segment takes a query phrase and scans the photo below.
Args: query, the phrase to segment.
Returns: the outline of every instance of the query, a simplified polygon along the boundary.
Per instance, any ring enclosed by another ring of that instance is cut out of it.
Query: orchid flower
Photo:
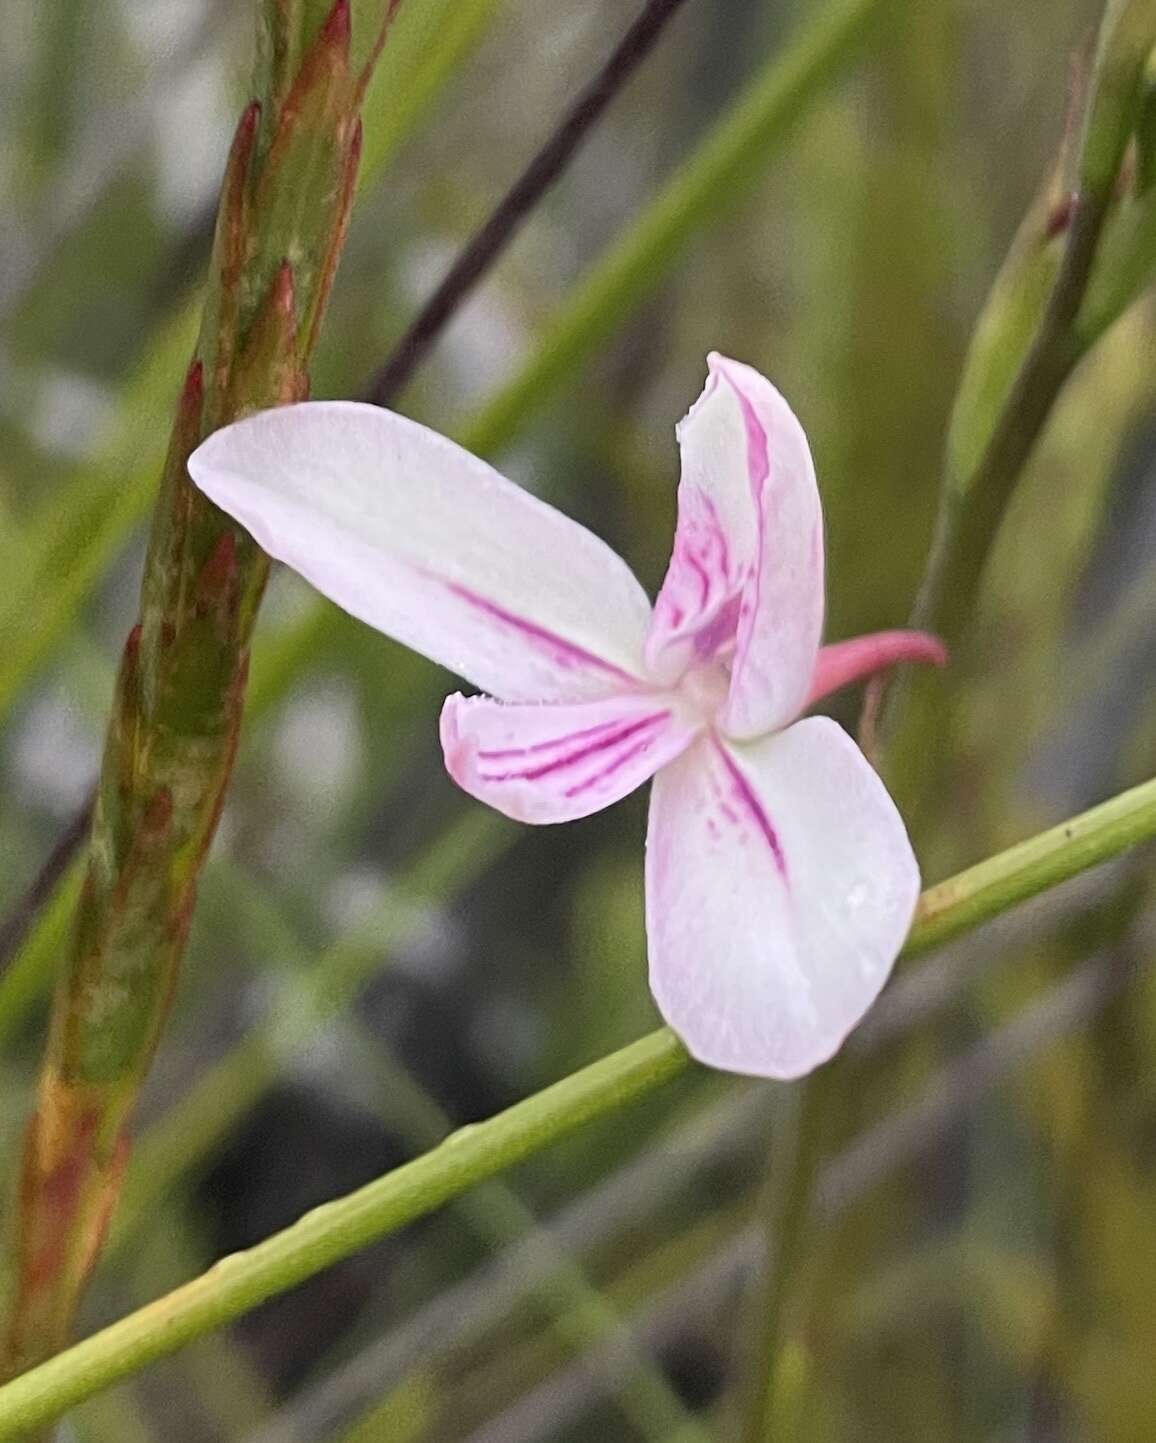
[[[397,414],[356,402],[303,403],[255,415],[211,435],[188,462],[193,481],[261,544],[349,613],[430,658],[487,694],[447,698],[440,721],[447,770],[468,793],[520,822],[554,823],[595,813],[652,779],[645,876],[650,985],[659,1010],[696,1058],[721,1069],[785,1079],[803,1074],[831,1056],[880,991],[909,929],[919,889],[918,868],[902,820],[876,772],[834,720],[800,715],[826,693],[896,661],[943,662],[940,643],[918,632],[886,632],[820,648],[824,603],[823,517],[804,430],[777,389],[747,365],[711,355],[706,389],[677,430],[683,464],[673,556],[654,607],[625,562],[596,536],[447,439]]]

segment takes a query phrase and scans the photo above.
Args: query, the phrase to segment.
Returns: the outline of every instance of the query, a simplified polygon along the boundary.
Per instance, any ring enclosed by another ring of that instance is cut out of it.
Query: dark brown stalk
[[[477,232],[469,240],[438,287],[363,392],[364,399],[383,406],[391,404],[410,379],[446,325],[485,275],[539,202],[564,171],[604,111],[651,50],[684,0],[649,0],[603,66],[580,93],[563,119]]]
[[[95,799],[91,794],[68,822],[49,852],[40,869],[17,900],[0,926],[0,975],[22,943],[32,923],[63,877],[88,834]]]

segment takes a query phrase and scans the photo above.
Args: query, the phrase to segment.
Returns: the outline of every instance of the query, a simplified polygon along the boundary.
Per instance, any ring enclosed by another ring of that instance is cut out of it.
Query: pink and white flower
[[[900,816],[879,778],[850,737],[832,719],[800,716],[820,696],[897,660],[943,663],[941,644],[919,633],[888,632],[820,648],[824,603],[822,515],[811,456],[802,427],[778,391],[752,368],[712,354],[707,387],[678,429],[682,467],[673,558],[654,607],[624,561],[596,536],[447,439],[397,414],[355,402],[305,403],[255,415],[210,436],[188,463],[194,482],[262,544],[348,612],[465,678],[486,695],[446,699],[440,733],[448,771],[466,791],[520,822],[559,822],[596,812],[653,778],[646,859],[646,911],[651,987],[660,1011],[694,1056],[720,1069],[781,1078],[800,1076],[831,1056],[880,992],[909,928],[919,889],[919,871]]]

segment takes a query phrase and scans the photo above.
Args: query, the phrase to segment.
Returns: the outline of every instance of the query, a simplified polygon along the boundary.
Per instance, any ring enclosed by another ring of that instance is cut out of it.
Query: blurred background
[[[757,364],[784,390],[810,433],[829,534],[829,639],[904,622],[926,559],[950,406],[976,314],[1062,137],[1072,65],[1100,15],[1092,0],[879,2],[749,162],[701,200],[585,342],[572,329],[615,248],[650,224],[669,181],[848,7],[844,0],[688,0],[646,64],[437,347],[399,407],[467,442],[609,539],[654,591],[669,555],[678,465],[672,427],[700,390],[712,347]],[[430,1146],[448,1127],[484,1117],[657,1024],[645,985],[641,876],[645,797],[559,829],[519,829],[460,796],[442,770],[435,715],[452,679],[319,602],[295,576],[276,574],[261,618],[242,755],[202,894],[175,1012],[146,1096],[124,1208],[83,1320],[90,1329]],[[1156,1119],[1151,857],[1137,854],[1083,878],[900,975],[856,1039],[862,1085],[839,1109],[781,1384],[800,1440],[1099,1443],[1156,1438]],[[695,1073],[647,1104],[591,1129],[79,1410],[69,1428],[86,1443],[426,1440],[430,1443],[700,1443],[727,1433],[741,1361],[761,1177],[794,1105],[792,1089]],[[0,919],[15,905],[82,804],[95,776],[116,661],[135,612],[147,512],[196,319],[221,168],[251,67],[251,7],[214,0],[0,0]],[[1070,384],[1015,499],[954,684],[949,767],[914,838],[930,882],[1151,774],[1155,766],[1156,376],[1152,310],[1141,305],[1112,331]],[[634,8],[597,0],[409,0],[367,106],[363,186],[313,377],[316,397],[353,395],[615,42]],[[66,907],[51,904],[0,972],[0,1152],[9,1171],[27,1107]],[[848,695],[835,713],[854,728],[860,697]]]

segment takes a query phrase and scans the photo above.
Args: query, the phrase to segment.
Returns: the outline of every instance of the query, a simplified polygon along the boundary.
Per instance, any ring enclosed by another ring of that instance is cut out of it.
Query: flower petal
[[[342,608],[470,681],[508,700],[581,700],[637,686],[644,673],[643,645],[650,609],[645,593],[621,558],[585,528],[514,484],[446,438],[394,413],[356,402],[298,404],[256,415],[215,433],[189,458],[190,475],[213,501],[251,531],[264,550],[293,567]]]
[[[780,393],[753,368],[712,353],[707,387],[678,429],[682,458],[678,523],[671,563],[657,602],[647,642],[647,659],[656,678],[672,683],[697,656],[706,659],[734,643],[731,686],[721,721],[728,735],[744,739],[784,725],[799,715],[806,697],[821,635],[824,608],[822,515],[812,460],[803,429]]]
[[[909,929],[919,890],[918,868],[900,816],[881,782],[853,741],[832,720],[812,717],[756,742],[733,747],[708,735],[656,777],[652,791],[647,857],[646,899],[652,992],[664,1017],[699,1060],[726,1070],[785,1079],[801,1075],[831,1057],[879,993]]]
[[[720,359],[712,355],[706,387],[676,431],[681,450],[682,468],[678,491],[678,518],[670,563],[656,602],[647,641],[647,659],[656,677],[674,682],[696,658],[708,659],[718,647],[733,641],[741,592],[753,568],[758,542],[757,520],[747,463],[746,433],[737,396],[722,378]]]
[[[551,823],[590,815],[627,795],[690,745],[702,723],[681,711],[677,697],[664,693],[650,693],[579,704],[506,704],[484,697],[449,696],[441,714],[441,738],[448,771],[464,790],[516,820],[533,823]]]

